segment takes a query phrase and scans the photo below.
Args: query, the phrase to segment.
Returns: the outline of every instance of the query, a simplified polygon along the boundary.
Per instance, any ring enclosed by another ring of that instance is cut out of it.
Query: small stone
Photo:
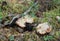
[[[37,33],[42,34],[42,35],[48,33],[50,33],[52,29],[52,27],[47,23],[49,22],[44,22],[46,23],[39,24],[36,28]]]
[[[56,16],[57,19],[60,19],[60,16]]]
[[[60,16],[56,16],[56,18],[60,24]]]

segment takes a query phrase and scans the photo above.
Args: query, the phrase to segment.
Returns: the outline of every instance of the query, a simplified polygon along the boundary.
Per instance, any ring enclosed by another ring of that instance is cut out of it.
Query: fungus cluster
[[[34,23],[34,18],[28,15],[24,15],[26,16],[19,18],[16,22],[17,25],[22,28],[26,30],[30,30],[28,31],[32,30],[33,26],[32,24]],[[38,24],[36,28],[36,32],[43,35],[47,33],[50,33],[52,29],[51,25],[48,24],[48,22],[44,22],[46,23]]]

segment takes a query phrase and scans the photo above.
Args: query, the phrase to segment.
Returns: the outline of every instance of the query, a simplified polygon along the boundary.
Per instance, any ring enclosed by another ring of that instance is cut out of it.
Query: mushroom
[[[31,23],[30,24],[34,22],[34,18],[30,17],[32,16],[26,15],[22,17],[17,20],[16,23],[17,25],[23,28],[27,27],[26,26],[25,24],[27,23]]]
[[[60,16],[56,16],[56,19],[60,19]]]
[[[57,21],[60,23],[60,16],[56,16]]]
[[[46,23],[39,24],[36,28],[37,33],[42,34],[50,33],[52,29],[52,27],[47,23],[49,22],[44,22]]]
[[[23,28],[25,27],[25,22],[26,22],[24,18],[22,17],[23,18],[19,18],[16,22],[16,24]]]

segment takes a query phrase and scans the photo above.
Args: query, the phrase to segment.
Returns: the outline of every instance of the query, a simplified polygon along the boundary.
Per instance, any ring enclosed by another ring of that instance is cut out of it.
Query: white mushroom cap
[[[60,16],[56,16],[57,22],[60,23]]]
[[[19,26],[25,28],[23,27],[27,27],[25,25],[26,21],[28,23],[33,23],[34,21],[34,20],[31,16],[27,15],[26,15],[23,17],[19,18],[16,22],[17,26],[18,24]]]
[[[20,26],[21,27],[25,27],[25,22],[26,22],[24,18],[19,18],[16,22],[16,24]]]
[[[51,31],[51,27],[47,22],[45,23],[39,24],[36,29],[37,29],[37,32],[41,34],[49,33]]]
[[[56,16],[57,21],[59,18],[60,20],[60,16]]]

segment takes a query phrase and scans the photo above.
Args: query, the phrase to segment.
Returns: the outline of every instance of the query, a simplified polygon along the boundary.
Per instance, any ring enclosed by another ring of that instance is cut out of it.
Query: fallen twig
[[[9,26],[10,24],[14,24],[14,23],[17,19],[21,17],[21,14],[14,16],[10,23],[9,22]],[[28,10],[23,13],[25,15],[29,13],[33,7],[37,5],[38,1],[34,3]]]

